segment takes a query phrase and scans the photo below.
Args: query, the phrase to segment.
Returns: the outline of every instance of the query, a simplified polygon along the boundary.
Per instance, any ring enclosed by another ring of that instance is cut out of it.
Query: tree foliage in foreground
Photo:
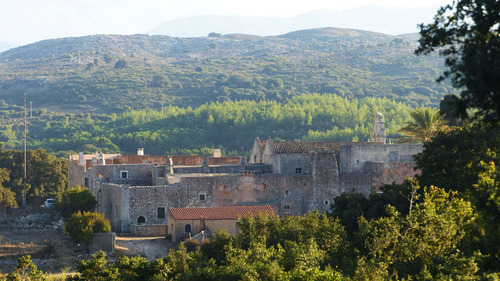
[[[47,279],[41,270],[38,270],[38,268],[31,259],[31,256],[27,255],[22,257],[18,259],[18,264],[14,270],[14,271],[8,274],[4,280],[0,273],[0,280],[11,281],[23,281],[27,280],[34,281],[43,281]]]
[[[428,54],[436,50],[445,58],[445,64],[448,68],[442,75],[440,79],[450,78],[454,87],[461,90],[461,101],[464,106],[477,109],[480,115],[489,121],[500,122],[500,63],[500,5],[500,0],[460,0],[441,8],[435,17],[433,23],[426,25],[420,25],[420,46],[417,50],[416,54]]]
[[[470,226],[474,224],[477,218],[471,204],[453,192],[434,187],[426,188],[420,193],[418,183],[412,182],[409,195],[414,197],[407,213],[398,212],[393,206],[387,205],[385,216],[375,219],[359,218],[359,229],[349,234],[336,218],[315,212],[302,216],[276,217],[262,216],[257,218],[245,217],[238,222],[238,234],[234,237],[223,231],[217,232],[212,239],[190,249],[181,244],[179,250],[170,252],[166,257],[149,262],[140,257],[122,258],[115,263],[107,263],[104,253],[97,253],[91,260],[79,262],[76,268],[80,275],[73,276],[71,280],[277,280],[368,280],[427,279],[454,280],[458,279],[479,280],[481,276],[477,259],[481,257],[478,253],[470,255],[460,250],[461,243],[470,232]]]

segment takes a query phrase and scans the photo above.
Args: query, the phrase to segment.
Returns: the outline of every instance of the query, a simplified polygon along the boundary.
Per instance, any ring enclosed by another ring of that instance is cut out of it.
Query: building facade
[[[337,196],[345,192],[359,192],[367,195],[382,184],[402,183],[405,177],[413,177],[416,173],[413,155],[422,151],[422,145],[370,143],[285,142],[263,141],[256,137],[248,162],[245,157],[158,156],[140,155],[127,156],[98,154],[89,156],[85,155],[74,156],[69,162],[70,186],[82,185],[88,188],[98,199],[98,210],[111,220],[113,230],[117,232],[130,232],[140,235],[167,235],[169,224],[167,214],[168,208],[271,205],[278,215],[297,215],[316,210],[323,212],[329,210]]]

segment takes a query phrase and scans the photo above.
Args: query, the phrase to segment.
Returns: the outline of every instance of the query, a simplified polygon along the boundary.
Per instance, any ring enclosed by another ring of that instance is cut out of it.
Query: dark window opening
[[[295,170],[296,174],[301,174],[302,172],[302,168],[296,168]]]
[[[89,187],[89,180],[90,179],[86,178],[84,180],[84,185],[85,187]]]
[[[206,197],[206,195],[204,194],[200,194],[199,197],[200,202],[201,201],[205,201]]]
[[[286,210],[291,210],[291,205],[289,204],[284,204],[283,209]]]
[[[284,196],[288,196],[289,192],[288,190],[285,190],[284,194],[286,195]]]
[[[140,224],[145,224],[145,217],[143,216],[139,216],[137,220],[137,223]]]
[[[128,179],[128,171],[121,171],[121,179]]]
[[[191,233],[192,231],[192,226],[190,224],[186,224],[185,227],[185,233]]]
[[[324,205],[328,206],[329,205],[329,201],[327,200],[325,200]]]
[[[157,210],[157,218],[160,219],[164,219],[165,217],[165,207],[158,207]]]

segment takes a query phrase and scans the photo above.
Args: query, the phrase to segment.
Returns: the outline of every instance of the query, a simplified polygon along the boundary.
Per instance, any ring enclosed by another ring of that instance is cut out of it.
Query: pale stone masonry
[[[113,230],[119,232],[130,232],[140,235],[164,235],[169,232],[167,214],[168,208],[271,205],[278,215],[301,214],[315,210],[322,212],[329,210],[336,197],[344,192],[360,192],[366,195],[383,184],[402,183],[405,177],[415,175],[413,155],[422,151],[422,145],[367,143],[284,142],[275,142],[270,139],[263,141],[256,137],[248,163],[245,157],[222,158],[218,157],[205,158],[197,156],[157,156],[141,155],[129,156],[113,155],[108,158],[102,154],[103,161],[79,161],[76,156],[70,159],[69,171],[73,186],[77,183],[88,187],[98,200],[98,210],[111,220]]]

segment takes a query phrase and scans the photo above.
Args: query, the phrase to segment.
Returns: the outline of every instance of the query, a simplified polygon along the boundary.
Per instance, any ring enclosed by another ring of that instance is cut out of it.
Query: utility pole
[[[26,151],[27,147],[27,119],[26,98],[26,92],[24,95],[24,176],[23,181],[22,202],[22,207],[25,208],[26,206],[27,176],[27,155]]]

